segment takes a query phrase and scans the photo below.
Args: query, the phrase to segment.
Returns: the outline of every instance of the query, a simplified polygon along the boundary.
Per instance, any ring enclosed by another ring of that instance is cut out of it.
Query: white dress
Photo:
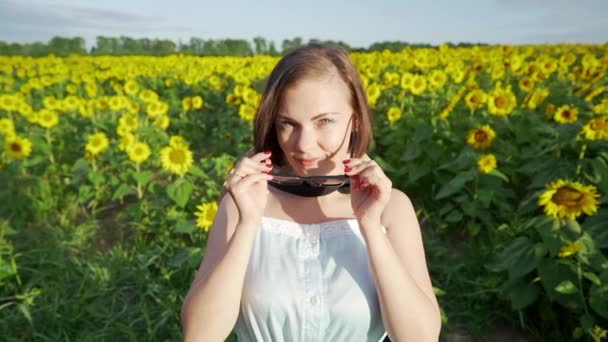
[[[254,242],[246,273],[239,316],[234,329],[240,342],[257,341],[350,341],[383,341],[386,335],[381,316],[376,290],[365,244],[356,219],[330,221],[317,224],[302,224],[282,219],[263,217],[260,229]]]

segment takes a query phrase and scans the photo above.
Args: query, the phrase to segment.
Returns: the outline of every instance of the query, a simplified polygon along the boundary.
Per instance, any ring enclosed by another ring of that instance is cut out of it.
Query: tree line
[[[115,37],[97,36],[95,45],[87,50],[85,38],[79,37],[63,37],[55,36],[46,43],[41,42],[25,43],[11,43],[0,40],[0,55],[23,55],[36,57],[49,55],[66,56],[71,54],[84,55],[155,55],[162,56],[176,53],[205,56],[248,56],[261,54],[279,56],[305,43],[302,38],[298,37],[283,40],[279,46],[272,40],[268,40],[262,37],[255,37],[252,41],[241,39],[205,39],[193,37],[187,42],[180,41],[176,42],[166,39],[133,38],[126,36]],[[429,44],[415,44],[397,41],[390,41],[373,43],[368,48],[355,48],[341,41],[311,39],[307,42],[315,42],[326,43],[340,46],[351,52],[356,51],[362,52],[388,50],[399,51],[408,46],[413,47],[435,47]],[[452,46],[470,46],[475,45],[470,43],[450,44]]]

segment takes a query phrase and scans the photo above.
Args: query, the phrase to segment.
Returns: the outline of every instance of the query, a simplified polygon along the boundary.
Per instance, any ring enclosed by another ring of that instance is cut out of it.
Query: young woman
[[[181,309],[185,341],[224,341],[233,329],[241,341],[380,341],[388,335],[392,341],[438,341],[441,325],[440,313],[427,268],[419,224],[412,203],[404,193],[395,189],[381,168],[366,155],[372,139],[372,116],[367,104],[361,80],[347,53],[339,48],[309,43],[282,57],[269,76],[255,120],[254,149],[237,163],[227,179],[218,212],[211,230],[203,261]]]

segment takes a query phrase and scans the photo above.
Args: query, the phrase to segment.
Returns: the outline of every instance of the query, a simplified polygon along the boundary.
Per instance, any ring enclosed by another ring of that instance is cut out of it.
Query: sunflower
[[[119,119],[119,126],[123,126],[124,127],[129,131],[133,131],[137,129],[139,125],[138,119],[136,115],[130,114],[123,114]]]
[[[255,108],[252,106],[248,104],[243,104],[239,106],[239,116],[244,120],[249,122],[253,121],[255,114]]]
[[[400,85],[402,89],[407,90],[409,90],[411,86],[413,79],[413,74],[406,72],[401,77]]]
[[[164,169],[168,171],[177,175],[181,176],[188,172],[193,162],[193,154],[187,146],[179,145],[177,146],[168,146],[163,148],[160,153],[161,164]]]
[[[88,137],[88,141],[85,148],[85,151],[90,153],[93,157],[98,154],[104,151],[108,148],[109,144],[109,140],[107,136],[102,131],[97,133],[93,134]]]
[[[518,81],[519,89],[525,92],[527,92],[531,91],[534,85],[534,82],[528,77],[523,77]]]
[[[575,122],[578,118],[578,109],[572,106],[568,105],[565,105],[558,107],[554,114],[554,120],[559,123],[564,124],[571,123]]]
[[[497,162],[495,156],[492,154],[487,154],[480,157],[477,162],[478,169],[483,173],[487,174],[494,170],[496,168]]]
[[[467,137],[467,143],[473,147],[479,149],[484,149],[490,146],[494,141],[496,137],[496,132],[488,125],[484,125],[478,128],[470,130]]]
[[[189,145],[185,138],[179,135],[173,135],[175,136],[171,136],[169,142],[169,146],[175,147],[182,146],[188,147]]]
[[[149,145],[143,142],[136,142],[127,149],[127,153],[130,159],[131,160],[138,164],[142,163],[148,159],[151,153],[151,149],[150,149]]]
[[[204,102],[201,96],[193,96],[191,100],[192,104],[192,108],[194,109],[198,109],[202,108]]]
[[[162,116],[158,116],[154,121],[153,124],[159,127],[164,130],[166,130],[168,127],[170,123],[170,119],[168,115],[160,115]]]
[[[600,86],[596,88],[595,89],[585,96],[584,100],[587,102],[592,102],[595,97],[596,97],[607,89],[607,87],[605,86]]]
[[[570,243],[566,245],[565,245],[561,248],[560,249],[558,256],[561,258],[565,258],[575,254],[582,248],[582,244],[579,242],[573,242],[575,243]]]
[[[128,150],[136,141],[136,140],[135,136],[131,133],[128,132],[120,136],[119,149],[122,151]]]
[[[600,103],[595,105],[592,109],[594,113],[599,114],[608,114],[608,98],[604,98]]]
[[[129,80],[125,82],[124,87],[124,92],[129,95],[134,95],[139,91],[139,87],[138,83],[134,80]]]
[[[583,134],[586,139],[591,140],[608,140],[608,116],[602,116],[596,117],[591,119],[582,127],[581,134]]]
[[[225,103],[231,105],[236,105],[240,104],[241,101],[239,96],[235,94],[228,94],[225,99]]]
[[[22,159],[27,157],[31,154],[32,148],[32,144],[30,140],[26,138],[14,136],[9,139],[6,139],[5,144],[5,152],[9,158],[16,159]]]
[[[598,199],[599,195],[595,186],[591,185],[584,185],[578,182],[572,182],[561,179],[557,180],[546,185],[546,190],[539,196],[538,203],[540,206],[544,206],[544,212],[549,216],[556,218],[564,218],[575,219],[583,213],[587,215],[592,215],[597,211],[599,203]]]
[[[0,132],[6,135],[10,134],[15,132],[15,128],[14,123],[11,119],[7,118],[0,118]]]
[[[190,97],[184,97],[181,102],[183,112],[184,111],[188,111],[192,109],[192,98]]]
[[[140,99],[147,103],[152,102],[157,102],[159,97],[157,93],[153,91],[148,89],[143,89],[139,94]]]
[[[414,75],[412,78],[412,82],[410,86],[410,91],[415,95],[420,95],[426,90],[427,86],[427,81],[423,76],[419,75]]]
[[[548,88],[538,88],[533,91],[531,95],[530,94],[528,98],[527,104],[526,104],[529,109],[536,109],[550,94],[550,92]]]
[[[465,102],[467,106],[468,107],[472,110],[480,108],[486,103],[487,99],[487,95],[483,90],[479,89],[474,89],[465,96]]]
[[[196,207],[197,211],[194,215],[198,217],[197,218],[196,226],[202,228],[206,232],[208,232],[212,225],[218,210],[218,206],[217,202],[208,202],[200,205]]]
[[[496,87],[490,93],[488,97],[488,109],[491,114],[498,116],[505,116],[511,113],[515,109],[517,101],[515,95],[511,90],[510,86],[506,88],[502,88],[499,82]]]
[[[447,80],[447,75],[444,71],[439,69],[434,69],[430,74],[429,78],[429,82],[432,88],[436,89],[441,88],[444,86]]]
[[[59,117],[56,111],[47,109],[42,109],[38,114],[37,123],[41,126],[45,128],[51,128],[57,125],[59,121]]]
[[[402,112],[400,108],[398,107],[392,107],[388,110],[387,115],[387,117],[389,121],[391,124],[399,120],[402,116]]]
[[[374,82],[369,84],[366,88],[366,95],[368,99],[370,106],[375,106],[376,103],[381,94],[381,89],[379,84]]]

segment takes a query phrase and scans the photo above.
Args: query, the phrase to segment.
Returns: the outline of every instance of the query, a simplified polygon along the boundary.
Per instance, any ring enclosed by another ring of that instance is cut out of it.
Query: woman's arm
[[[253,242],[259,228],[259,222],[240,222],[238,218],[238,210],[229,192],[224,196],[209,235],[206,252],[201,266],[189,291],[184,301],[181,312],[184,341],[224,341],[233,329],[238,317],[241,297],[244,280]]]
[[[366,242],[371,266],[378,294],[384,325],[392,341],[438,341],[441,327],[441,321],[439,307],[433,291],[426,263],[422,239],[419,224],[413,207],[408,197],[400,191],[392,189],[391,198],[382,217],[382,221],[386,222],[388,233],[384,234],[380,228],[381,222],[360,222],[362,232]]]

